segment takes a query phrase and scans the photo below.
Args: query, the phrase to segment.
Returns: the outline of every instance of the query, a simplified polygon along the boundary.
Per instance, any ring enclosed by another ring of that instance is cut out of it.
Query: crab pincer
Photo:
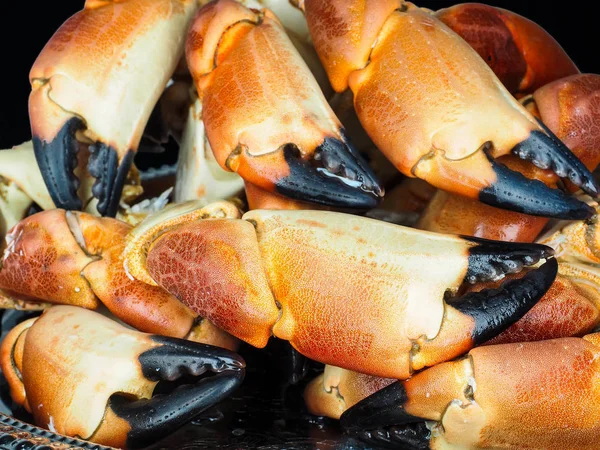
[[[569,180],[592,196],[598,196],[599,187],[590,172],[555,135],[528,112],[507,90],[473,48],[431,13],[404,1],[360,2],[307,0],[302,3],[316,48],[334,88],[340,92],[350,88],[354,94],[355,109],[364,128],[376,145],[401,172],[408,176],[421,178],[438,188],[502,208],[539,216],[569,219],[584,219],[594,213],[586,204],[537,180],[531,180],[496,161],[501,156],[512,154]],[[328,33],[330,23],[345,24],[333,38]]]
[[[58,208],[80,210],[83,204],[77,195],[79,181],[72,171],[76,168],[80,141],[89,145],[90,157],[88,165],[89,173],[97,179],[92,192],[99,201],[97,207],[100,215],[115,216],[123,186],[146,125],[154,107],[183,53],[185,33],[197,7],[195,2],[187,0],[163,0],[148,2],[140,0],[110,1],[88,0],[83,9],[65,22],[46,45],[35,62],[30,73],[32,89],[29,101],[29,112],[36,158],[51,197]]]
[[[497,242],[428,233],[354,216],[324,211],[281,211],[253,210],[239,219],[198,220],[167,227],[147,244],[147,272],[155,282],[198,313],[229,333],[257,347],[264,347],[271,335],[287,340],[302,354],[314,360],[378,376],[403,379],[420,369],[458,356],[501,332],[524,315],[544,294],[554,281],[558,267],[551,248],[542,245]],[[523,267],[535,265],[544,258],[546,262],[520,279],[502,284],[498,290],[487,290],[449,299],[447,293],[456,294],[462,284],[502,279],[506,273],[519,273]]]
[[[417,374],[409,380],[395,382],[359,402],[340,416],[342,427],[366,441],[395,448],[428,449],[438,450],[451,449],[525,448],[535,450],[558,448],[569,450],[591,450],[596,448],[599,433],[598,378],[600,371],[600,334],[596,333],[579,338],[566,338],[535,342],[506,344],[481,347],[471,350],[467,356],[457,361],[444,363]]]
[[[156,335],[150,335],[129,329],[102,315],[79,307],[61,305],[50,308],[39,318],[31,319],[14,328],[4,340],[0,349],[2,370],[10,384],[13,399],[32,413],[36,421],[53,431],[70,436],[78,436],[104,445],[132,448],[146,445],[174,431],[207,409],[230,395],[243,381],[245,364],[241,357],[230,351],[204,344]],[[176,382],[178,379],[190,384],[169,385],[170,393],[156,395],[152,394],[160,382]]]
[[[384,194],[372,171],[349,140],[341,124],[329,106],[311,72],[295,49],[280,22],[270,10],[252,10],[232,0],[220,0],[208,4],[200,10],[191,27],[185,54],[203,106],[202,114],[207,136],[218,163],[226,170],[236,172],[246,181],[262,189],[305,201],[339,207],[369,209],[375,206]]]

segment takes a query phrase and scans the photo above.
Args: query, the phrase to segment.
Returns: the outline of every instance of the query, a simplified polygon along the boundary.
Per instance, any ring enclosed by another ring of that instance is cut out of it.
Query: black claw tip
[[[277,191],[289,197],[321,204],[345,208],[370,209],[374,208],[382,198],[384,192],[371,169],[361,156],[342,134],[343,140],[328,138],[316,149],[313,163],[301,159],[296,148],[290,145],[284,148],[284,157],[289,167],[290,173],[287,177],[280,179],[276,184]]]
[[[423,421],[422,423],[409,424],[398,427],[382,428],[373,430],[369,430],[353,433],[357,438],[368,444],[386,448],[391,448],[397,450],[428,450],[430,446],[431,433]]]
[[[121,396],[112,396],[110,407],[117,416],[125,420],[131,426],[127,438],[127,447],[144,446],[171,433],[210,407],[229,396],[241,383],[244,377],[245,362],[236,354],[230,351],[204,344],[160,336],[152,336],[153,340],[161,345],[143,353],[139,357],[143,375],[151,381],[175,381],[187,375],[198,378],[193,384],[181,385],[168,394],[158,394],[149,399],[133,401]],[[216,375],[203,378],[199,377],[209,371]]]
[[[546,133],[539,131],[533,131],[526,140],[515,146],[512,152],[520,158],[531,162],[538,167],[544,169],[550,169],[561,178],[567,178],[574,184],[579,187],[585,192],[594,197],[598,195],[600,188],[590,171],[585,166],[569,149],[563,142],[558,139],[542,122],[538,120],[538,124],[545,129]]]
[[[127,436],[127,448],[143,447],[173,432],[215,404],[229,396],[242,382],[244,375],[243,369],[233,372],[226,372],[218,374],[212,377],[203,379],[192,385],[184,385],[177,388],[168,395],[158,395],[146,400],[131,401],[123,397],[115,396],[111,398],[110,407],[117,416],[125,420],[130,426],[130,430]]]
[[[340,419],[340,424],[345,431],[352,433],[359,433],[365,430],[373,430],[385,427],[409,424],[423,421],[423,419],[412,415],[408,413],[404,410],[404,404],[409,400],[405,389],[401,382],[396,382],[378,391],[354,405],[343,413]]]
[[[544,245],[527,243],[505,242],[484,239],[466,236],[462,236],[463,239],[479,244],[469,249],[469,254],[468,269],[464,281],[473,284],[480,282],[495,281],[503,278],[505,274],[517,273],[521,271],[524,266],[531,266],[543,259],[548,258],[554,255],[554,249]]]
[[[79,150],[79,145],[75,136],[77,130],[84,128],[83,122],[78,118],[74,117],[67,121],[50,143],[33,136],[34,153],[41,173],[53,201],[56,207],[71,210],[78,210],[82,209],[82,202],[76,193],[79,186],[79,181],[72,171],[77,165],[77,154]]]
[[[134,154],[132,151],[128,151],[119,165],[118,155],[115,149],[101,142],[97,142],[89,147],[91,154],[88,163],[88,171],[96,180],[92,188],[92,193],[99,201],[97,207],[98,212],[104,216],[114,217],[116,215],[125,181],[133,160]]]
[[[474,293],[468,293],[450,304],[456,309],[474,319],[475,325],[473,332],[474,345],[478,345],[491,339],[505,330],[523,317],[543,296],[551,286],[557,274],[558,266],[556,259],[552,258],[540,267],[527,273],[523,278],[506,282],[498,289],[488,289]]]
[[[162,345],[141,354],[139,358],[144,376],[151,381],[173,381],[184,375],[200,376],[207,371],[218,373],[229,371],[238,371],[246,367],[243,359],[236,353],[214,346],[156,335],[151,338]]]
[[[497,177],[496,183],[482,190],[479,195],[479,200],[483,203],[500,208],[506,209],[531,215],[568,220],[583,220],[591,217],[596,213],[590,206],[572,196],[566,194],[558,189],[551,189],[540,181],[529,179],[520,173],[512,170],[501,164],[491,161],[491,165]]]

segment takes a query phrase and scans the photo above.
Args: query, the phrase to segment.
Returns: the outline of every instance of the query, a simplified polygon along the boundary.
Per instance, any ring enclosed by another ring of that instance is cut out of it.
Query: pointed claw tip
[[[467,236],[463,236],[463,239],[477,244],[469,249],[469,256],[467,273],[465,277],[465,281],[471,284],[475,284],[479,282],[496,281],[502,279],[506,274],[515,273],[519,273],[524,267],[533,265],[537,263],[542,259],[546,259],[554,255],[554,249],[541,244],[495,241],[479,238]]]
[[[79,145],[75,136],[77,130],[83,128],[83,122],[75,117],[68,120],[58,132],[53,140],[49,142],[41,139],[35,135],[32,138],[35,156],[39,168],[49,193],[56,207],[71,210],[81,210],[83,204],[77,193],[79,181],[72,171],[77,164],[77,154],[79,150]]]
[[[283,147],[284,157],[289,169],[289,175],[278,180],[275,187],[278,193],[298,200],[336,207],[369,210],[377,206],[382,199],[377,193],[383,193],[383,189],[368,190],[364,189],[364,180],[376,179],[367,166],[363,167],[355,161],[352,152],[338,152],[340,145],[335,144],[332,148],[337,149],[325,157],[324,153],[329,150],[317,149],[315,160],[311,161],[303,160],[293,146]],[[336,174],[323,167],[315,167],[314,162],[327,161],[330,166],[336,158],[341,161]],[[345,173],[351,173],[355,180],[345,178]],[[349,170],[349,166],[355,169]]]
[[[96,180],[92,188],[92,193],[99,201],[97,207],[98,212],[103,216],[115,217],[117,212],[126,178],[132,164],[134,155],[133,151],[128,151],[119,164],[119,157],[117,151],[112,147],[100,142],[97,142],[90,146],[90,157],[88,163],[88,171]]]
[[[479,292],[469,293],[452,302],[451,306],[462,313],[472,318],[474,322],[472,337],[474,345],[479,345],[493,338],[521,319],[546,293],[554,281],[558,272],[558,264],[556,258],[548,257],[543,265],[527,273],[524,277],[503,283],[498,289],[486,289]]]
[[[492,160],[491,164],[497,178],[495,182],[481,191],[478,199],[483,203],[502,209],[506,209],[530,215],[567,220],[578,220],[590,217],[590,207],[586,203],[566,194],[558,189],[551,189],[540,181],[529,179],[520,173],[512,170],[507,167]]]
[[[363,191],[367,192],[379,197],[383,197],[384,191],[371,168],[360,154],[346,135],[345,130],[341,129],[341,139],[330,137],[325,138],[323,142],[315,151],[315,159],[321,161],[324,169],[328,171],[331,175],[338,176],[344,181],[352,185],[358,184]]]
[[[144,447],[173,432],[211,407],[229,396],[239,387],[243,380],[244,371],[236,372],[221,373],[209,378],[204,378],[192,385],[184,385],[176,387],[170,394],[156,395],[149,399],[133,401],[124,397],[116,396],[111,397],[110,406],[115,415],[126,421],[129,425],[130,430],[127,435],[127,448]]]
[[[175,380],[186,374],[200,376],[209,370],[214,373],[243,373],[245,366],[245,362],[242,357],[229,350],[205,344],[157,335],[153,335],[151,340],[162,345],[142,353],[139,358],[143,373],[148,379],[156,381],[161,380]]]
[[[409,424],[423,421],[423,419],[412,415],[405,411],[404,406],[408,400],[408,396],[406,390],[401,382],[397,381],[365,398],[344,412],[340,418],[340,424],[345,431],[353,433],[360,432],[364,430],[374,430],[379,428],[388,426]]]
[[[535,166],[544,169],[550,169],[557,175],[562,178],[567,178],[574,184],[579,187],[585,192],[594,197],[598,196],[600,190],[600,186],[591,173],[587,168],[555,134],[540,120],[537,122],[544,131],[535,130],[523,141],[519,143],[513,148],[512,152],[521,159],[532,162]]]

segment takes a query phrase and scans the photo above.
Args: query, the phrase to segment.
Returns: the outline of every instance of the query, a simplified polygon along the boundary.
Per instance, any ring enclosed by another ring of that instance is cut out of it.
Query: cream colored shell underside
[[[31,363],[31,368],[37,368],[34,378],[48,385],[47,395],[38,399],[28,396],[30,406],[37,422],[47,428],[51,421],[57,432],[69,435],[79,434],[83,439],[90,437],[99,425],[105,413],[109,397],[115,393],[126,393],[138,398],[150,398],[155,385],[143,376],[138,359],[139,355],[157,345],[149,340],[145,334],[130,330],[99,314],[80,308],[69,306],[53,306],[27,332],[25,347],[25,358],[32,348],[41,360]],[[29,366],[24,359],[24,373]]]
[[[144,128],[152,111],[183,52],[187,28],[197,7],[196,2],[190,2],[177,9],[171,1],[156,2],[156,8],[172,8],[166,19],[157,21],[155,8],[148,8],[148,18],[138,21],[144,24],[142,30],[134,28],[132,35],[127,38],[122,46],[105,52],[112,54],[110,58],[103,56],[100,64],[96,63],[94,41],[90,40],[88,46],[69,47],[75,59],[88,60],[86,65],[68,62],[70,56],[60,55],[68,60],[66,65],[46,63],[47,67],[39,67],[32,74],[34,87],[47,81],[51,87],[48,94],[51,100],[64,110],[85,119],[88,129],[85,135],[92,140],[98,140],[112,145],[121,153],[130,149],[136,150]],[[121,9],[108,3],[104,8],[113,8],[118,15]],[[104,29],[103,33],[111,33],[111,29]]]

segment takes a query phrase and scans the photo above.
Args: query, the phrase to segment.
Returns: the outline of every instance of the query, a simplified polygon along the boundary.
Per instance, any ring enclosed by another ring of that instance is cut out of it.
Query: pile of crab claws
[[[154,381],[175,381],[184,376],[199,377],[211,371],[213,376],[199,379],[194,384],[178,386],[168,394],[156,395],[151,398],[132,401],[123,397],[115,396],[111,398],[109,408],[113,414],[127,422],[130,427],[127,438],[128,448],[137,448],[146,446],[160,438],[171,433],[219,402],[230,396],[241,384],[244,378],[245,364],[241,358],[228,351],[209,345],[155,335],[151,338],[162,345],[139,355],[139,359],[143,374],[148,379]]]
[[[277,192],[291,198],[334,207],[362,209],[366,210],[376,207],[383,198],[384,191],[372,170],[341,129],[342,139],[327,137],[315,150],[312,162],[300,158],[298,153],[293,146],[286,146],[283,150],[283,155],[289,169],[289,175],[278,179],[275,184]]]

